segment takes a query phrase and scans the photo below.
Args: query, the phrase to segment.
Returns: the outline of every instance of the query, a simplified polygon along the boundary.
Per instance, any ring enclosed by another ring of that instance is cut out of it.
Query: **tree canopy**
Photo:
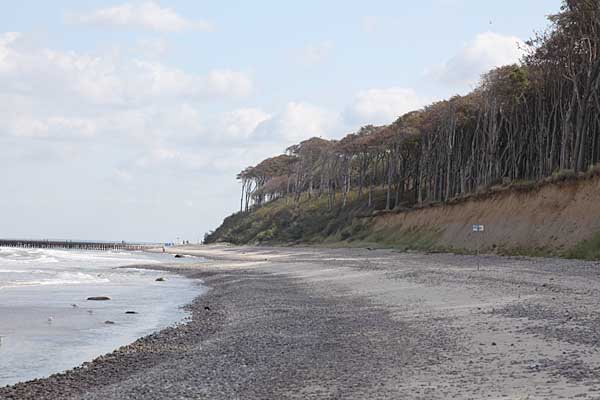
[[[254,167],[248,167],[237,176],[242,182],[241,210],[283,197],[296,200],[303,196],[328,196],[330,208],[334,206],[336,195],[342,195],[344,206],[349,192],[355,190],[368,206],[373,206],[373,191],[384,190],[386,194],[386,208],[442,201],[475,192],[496,182],[522,180],[539,180],[561,170],[580,172],[597,163],[600,158],[600,4],[597,0],[565,0],[558,14],[550,16],[551,26],[547,31],[537,34],[528,43],[528,51],[520,63],[497,68],[483,75],[479,86],[469,94],[438,102],[399,117],[395,122],[386,126],[365,126],[339,140],[311,138],[289,147],[285,154],[266,159]]]

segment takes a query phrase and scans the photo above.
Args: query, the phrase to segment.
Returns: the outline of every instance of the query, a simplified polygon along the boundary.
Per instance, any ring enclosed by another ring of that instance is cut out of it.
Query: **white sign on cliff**
[[[477,225],[473,225],[472,228],[473,232],[484,232],[485,228],[484,225],[480,225],[476,224]]]

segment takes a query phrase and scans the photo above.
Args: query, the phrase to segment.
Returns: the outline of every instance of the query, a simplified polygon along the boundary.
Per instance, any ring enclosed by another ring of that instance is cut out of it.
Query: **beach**
[[[507,258],[495,256],[401,253],[392,250],[240,247],[218,245],[178,247],[171,251],[208,258],[208,262],[148,266],[201,280],[209,290],[186,307],[191,316],[188,321],[142,338],[78,368],[45,378],[0,389],[0,399],[288,399],[541,399],[600,398],[600,274],[597,263],[554,259]]]

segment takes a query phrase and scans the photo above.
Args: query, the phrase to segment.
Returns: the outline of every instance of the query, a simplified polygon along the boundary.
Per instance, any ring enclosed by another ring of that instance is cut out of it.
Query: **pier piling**
[[[140,244],[121,242],[104,242],[57,240],[33,240],[11,239],[0,239],[0,247],[33,248],[46,249],[50,248],[88,250],[107,251],[121,250],[126,251],[140,251],[148,249],[155,246],[150,244]]]

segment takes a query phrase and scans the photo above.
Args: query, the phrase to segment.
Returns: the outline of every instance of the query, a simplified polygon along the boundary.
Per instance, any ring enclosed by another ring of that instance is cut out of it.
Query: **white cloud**
[[[163,8],[158,3],[151,1],[136,4],[128,3],[100,9],[88,13],[80,14],[71,14],[66,18],[69,22],[86,25],[91,25],[126,28],[124,29],[140,28],[147,29],[159,32],[178,32],[190,30],[197,30],[208,31],[212,30],[212,25],[206,21],[191,21],[181,16],[173,10],[169,8]]]
[[[308,45],[300,52],[299,59],[301,63],[310,66],[316,65],[321,63],[325,61],[330,55],[334,48],[334,43],[331,41],[321,41],[323,42]]]
[[[43,49],[37,49],[21,45],[18,34],[10,33],[0,36],[0,88],[6,92],[35,94],[35,98],[45,97],[54,99],[59,97],[65,101],[69,99],[78,104],[82,102],[98,105],[129,107],[184,97],[190,98],[241,97],[250,94],[253,88],[252,79],[244,72],[228,70],[213,70],[204,75],[190,73],[157,61],[138,60],[125,58],[115,54],[101,55],[92,55]]]
[[[212,70],[205,79],[205,88],[208,93],[220,95],[231,95],[241,97],[249,95],[253,88],[253,80],[244,73],[230,70]]]
[[[418,109],[426,104],[427,100],[421,97],[412,89],[393,87],[392,88],[376,89],[370,89],[357,93],[352,104],[348,108],[345,113],[345,117],[352,123],[367,124],[384,124],[391,123],[400,116],[410,111]]]
[[[224,114],[219,118],[218,127],[218,133],[231,138],[247,138],[256,129],[259,124],[272,118],[272,116],[262,110],[255,108],[242,108]]]
[[[12,121],[11,133],[16,136],[36,138],[56,138],[60,139],[87,138],[94,136],[98,130],[95,121],[79,118],[70,118],[62,116],[54,116],[42,120],[30,118],[17,118]]]
[[[137,42],[137,49],[143,56],[151,58],[159,58],[166,54],[169,49],[169,45],[167,41],[163,38],[156,39],[139,39]]]
[[[362,20],[362,30],[368,33],[371,33],[375,32],[378,28],[381,22],[380,18],[376,16],[364,16]]]
[[[193,96],[199,94],[203,89],[202,77],[192,74],[187,73],[182,70],[168,66],[160,62],[156,61],[151,62],[147,61],[137,61],[136,59],[131,67],[135,76],[131,76],[129,81],[132,85],[132,89],[138,93],[142,93],[145,98],[151,97],[153,98],[162,96],[166,97],[177,96]]]
[[[514,36],[506,36],[491,32],[487,32],[479,34],[453,57],[444,63],[431,69],[426,71],[426,75],[442,83],[452,86],[473,86],[478,82],[481,75],[493,68],[518,62],[522,55],[524,54],[525,44],[522,40]]]
[[[132,182],[133,178],[132,174],[128,171],[122,168],[116,168],[113,173],[113,176],[119,181],[124,182],[122,183],[127,183]]]
[[[58,165],[66,160],[89,160],[91,169],[97,174],[109,174],[106,179],[115,183],[135,182],[140,175],[150,179],[153,174],[195,174],[206,168],[233,173],[248,156],[230,157],[231,149],[247,145],[246,140],[260,123],[272,116],[257,108],[226,105],[228,100],[236,100],[253,92],[253,80],[243,72],[220,68],[201,74],[188,72],[155,60],[133,59],[120,52],[86,54],[35,47],[18,33],[0,34],[0,114],[0,136],[4,149],[0,149],[0,163],[35,165],[39,163]]]
[[[228,70],[212,70],[205,76],[190,74],[179,69],[168,66],[159,62],[135,61],[134,76],[130,77],[130,82],[137,82],[135,90],[145,97],[149,96],[208,96],[241,97],[249,95],[253,89],[252,79],[243,72]]]
[[[271,115],[258,108],[242,108],[221,112],[208,112],[198,105],[186,103],[159,106],[113,113],[99,122],[102,131],[117,135],[121,132],[128,132],[128,136],[138,142],[145,143],[150,141],[155,143],[164,142],[176,146],[191,148],[208,145],[225,147],[239,144],[248,145],[246,141],[260,123],[269,119]]]
[[[338,114],[332,112],[304,102],[289,102],[282,112],[267,120],[259,124],[253,134],[253,137],[287,144],[315,136],[329,137],[336,134],[340,125],[340,118]]]
[[[14,70],[15,67],[13,57],[13,52],[10,46],[19,39],[21,35],[17,32],[8,32],[0,35],[0,72],[6,72]]]

